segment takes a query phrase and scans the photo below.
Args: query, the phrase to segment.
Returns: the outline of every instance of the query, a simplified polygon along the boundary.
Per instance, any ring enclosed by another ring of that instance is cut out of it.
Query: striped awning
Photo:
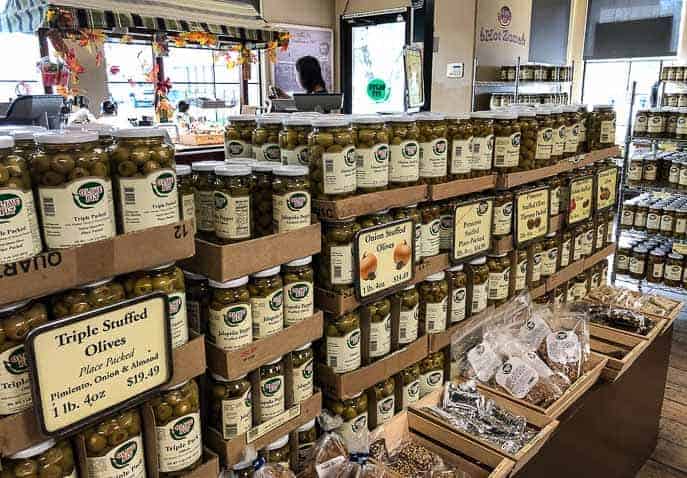
[[[8,0],[4,11],[0,15],[0,32],[34,32],[41,28],[57,27],[62,30],[77,30],[85,28],[100,29],[117,33],[142,31],[173,32],[203,31],[216,34],[226,40],[245,41],[260,43],[276,40],[279,34],[278,30],[270,26],[250,4],[234,0],[41,0]],[[59,11],[59,24],[54,25],[55,20],[48,17],[48,10]]]

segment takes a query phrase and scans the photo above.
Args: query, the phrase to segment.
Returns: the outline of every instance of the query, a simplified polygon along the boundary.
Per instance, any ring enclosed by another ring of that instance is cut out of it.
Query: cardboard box
[[[191,336],[189,342],[173,350],[173,375],[170,384],[172,386],[182,383],[190,379],[204,374],[207,368],[206,363],[205,340],[204,336],[191,332]]]
[[[438,201],[492,189],[495,187],[497,175],[494,174],[486,176],[468,179],[456,180],[438,184],[429,185],[429,199],[433,201]]]
[[[397,188],[376,192],[357,195],[346,198],[330,201],[313,199],[313,212],[322,218],[329,219],[339,219],[355,217],[372,213],[384,209],[399,207],[415,204],[428,200],[427,185],[418,185],[400,188]]]
[[[196,255],[182,262],[182,268],[203,275],[216,281],[226,281],[257,272],[277,265],[281,265],[298,258],[319,254],[321,247],[321,239],[320,224],[316,223],[309,226],[292,231],[226,245],[220,245],[196,239]]]
[[[29,298],[36,298],[98,280],[156,266],[192,256],[195,250],[194,245],[192,222],[187,221],[116,236],[112,239],[96,242],[73,248],[45,252],[31,259],[3,265],[0,275],[0,304],[6,304]]]
[[[323,315],[321,311],[317,311],[312,316],[271,336],[255,341],[239,350],[229,352],[221,349],[210,343],[206,344],[208,365],[209,370],[214,373],[230,380],[234,380],[256,369],[265,364],[289,353],[297,348],[321,338],[323,333]]]
[[[417,340],[401,350],[394,352],[388,356],[371,364],[350,372],[342,374],[336,374],[326,365],[322,363],[317,363],[317,374],[319,383],[324,393],[334,398],[349,398],[398,373],[405,368],[421,360],[427,356],[428,352],[427,336],[421,336]]]
[[[557,427],[559,422],[553,418],[486,391],[480,390],[483,395],[493,400],[499,405],[518,415],[526,418],[529,426],[537,430],[537,435],[517,453],[513,454],[505,452],[497,445],[491,443],[477,436],[456,428],[427,412],[420,406],[414,405],[409,408],[408,415],[409,425],[411,429],[430,437],[457,452],[462,453],[466,452],[472,455],[477,452],[483,452],[487,450],[515,462],[511,474],[515,474],[535,456]],[[439,404],[442,398],[441,390],[432,394],[435,399],[434,404]],[[465,441],[475,444],[464,449]]]
[[[316,392],[312,397],[286,410],[282,415],[271,420],[265,424],[254,427],[244,435],[228,440],[224,440],[222,433],[212,428],[207,429],[205,437],[205,443],[220,456],[223,463],[229,467],[241,461],[246,448],[249,444],[257,451],[285,435],[290,433],[318,416],[321,412],[322,396],[321,392]]]

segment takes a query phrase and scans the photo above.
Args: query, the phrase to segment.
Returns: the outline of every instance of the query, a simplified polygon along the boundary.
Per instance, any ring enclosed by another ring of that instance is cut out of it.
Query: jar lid
[[[282,448],[288,444],[289,439],[289,435],[287,434],[275,441],[275,442],[271,443],[265,447],[266,450],[271,451]]]
[[[312,256],[307,256],[305,257],[296,259],[292,261],[285,264],[286,266],[291,267],[295,267],[304,266],[309,264],[312,263]]]
[[[306,431],[311,429],[315,426],[316,420],[317,419],[313,419],[311,420],[295,430],[298,432],[301,432]]]
[[[308,349],[311,348],[312,344],[311,342],[308,343],[302,346],[295,349],[295,351],[303,351]]]
[[[283,357],[279,356],[281,357],[279,357],[273,361],[268,362],[264,365],[274,365],[282,361]]]
[[[314,118],[314,116],[311,116],[299,114],[300,115],[291,115],[290,117],[282,119],[282,123],[286,126],[311,126],[312,121]]]
[[[222,289],[226,289],[239,287],[248,284],[248,276],[243,276],[238,278],[223,282],[220,282],[209,279],[208,283],[209,283],[210,287]]]
[[[204,275],[185,270],[182,270],[183,274],[187,277],[193,280],[205,280],[206,278]]]
[[[474,112],[470,113],[470,117],[476,119],[491,119],[492,117],[492,112],[488,111],[476,111],[478,112]]]
[[[98,140],[98,137],[97,133],[91,132],[64,132],[60,133],[52,132],[42,133],[36,135],[35,137],[38,143],[45,144],[76,144],[94,142]]]
[[[277,266],[260,271],[253,274],[252,273],[252,277],[262,278],[267,277],[273,276],[279,274],[281,270],[281,266],[277,265]]]
[[[459,264],[446,269],[450,272],[454,272],[461,271],[464,269],[464,264]]]
[[[281,125],[285,117],[281,116],[258,116],[256,119],[256,123],[258,126],[265,125]]]
[[[181,176],[188,175],[191,173],[191,167],[190,165],[182,164],[177,164],[175,167],[176,172],[177,176]]]
[[[29,141],[27,140],[35,141],[36,132],[34,131],[22,129],[23,130],[15,130],[10,132],[10,134],[14,139],[16,141]]]
[[[232,470],[237,471],[242,471],[248,468],[252,468],[254,459],[252,458],[247,458],[237,463],[232,466]]]
[[[489,252],[488,257],[496,257],[498,258],[507,256],[510,253],[506,252],[493,252],[495,253],[490,253]]]
[[[650,252],[650,255],[659,257],[667,255],[665,253],[665,252],[660,249],[655,249]]]
[[[381,116],[375,115],[362,115],[358,116],[354,116],[352,119],[352,123],[357,124],[382,124],[385,122],[385,118]]]
[[[235,164],[229,164],[227,165],[217,166],[215,169],[215,174],[219,176],[230,176],[234,177],[239,176],[248,176],[251,172],[251,167],[245,165]]]
[[[25,130],[35,132],[33,133],[48,132],[47,128],[41,126],[31,125],[18,125],[4,125],[0,126],[0,132],[10,132],[18,130]]]
[[[48,439],[48,440],[23,450],[13,455],[9,456],[9,459],[15,460],[22,459],[27,459],[40,454],[56,446],[56,441],[53,439]]]
[[[254,164],[250,164],[250,168],[251,168],[253,172],[262,172],[264,173],[269,172],[273,172],[276,168],[280,167],[280,163],[267,161],[259,161]],[[240,165],[242,163],[229,163],[232,164],[236,164]]]
[[[92,122],[87,122],[89,123],[75,124],[73,123],[64,128],[69,131],[80,131],[95,132],[99,134],[99,136],[113,136],[117,129],[113,126],[109,124],[104,123]]]
[[[229,122],[255,122],[256,120],[256,116],[251,114],[242,114],[238,115],[232,115],[227,118]]]
[[[451,113],[446,115],[446,119],[449,120],[466,120],[470,119],[470,114],[468,113]]]
[[[594,111],[606,109],[612,109],[615,107],[612,105],[605,104],[601,104],[599,105],[594,105],[593,107]]]
[[[416,204],[414,204],[406,205],[405,208],[417,208],[418,206],[417,202]]]
[[[223,162],[219,162],[220,164],[235,165],[233,164],[252,166],[261,162],[251,157],[237,157],[235,158],[228,158]],[[278,166],[280,164],[275,162],[274,164]]]
[[[311,120],[311,125],[316,128],[323,127],[345,127],[350,125],[350,121],[348,118],[341,116],[323,115],[323,117],[313,118]]]
[[[4,149],[13,148],[15,144],[15,138],[11,136],[0,136],[0,149]]]
[[[379,215],[388,214],[390,210],[391,209],[387,208],[385,209],[379,210],[373,213],[371,214],[375,216]]]
[[[486,264],[486,257],[482,256],[483,257],[478,257],[470,261],[469,264],[474,265],[479,265]]]
[[[159,137],[164,137],[166,133],[164,129],[156,127],[135,127],[133,128],[125,128],[117,130],[114,134],[117,138],[136,138]]]
[[[403,288],[403,290],[412,290],[416,288],[417,287],[413,284]]]
[[[668,256],[668,258],[673,259],[679,260],[683,260],[684,259],[684,255],[681,254],[676,252],[671,252]]]
[[[24,300],[16,302],[0,307],[0,314],[1,314],[15,310],[20,308],[26,305],[31,301],[27,299],[28,300]]]
[[[226,164],[222,161],[199,161],[191,163],[191,167],[192,171],[197,171],[210,172],[214,171],[217,166],[220,166]]]
[[[549,233],[544,236],[548,238],[555,237],[557,235],[557,231],[553,231]]]
[[[385,117],[388,122],[397,123],[411,123],[416,121],[416,120],[413,116],[409,115],[401,114],[397,114],[399,115],[391,115],[385,116]]]
[[[536,117],[537,112],[532,108],[530,107],[517,107],[519,108],[515,108],[519,116],[530,117]]]
[[[169,268],[170,267],[175,265],[174,261],[152,267],[144,269],[143,270],[147,272],[157,271]]]
[[[111,277],[107,278],[96,281],[82,285],[81,287],[90,289],[93,288],[112,282],[114,279],[114,277]]]
[[[635,252],[637,252],[641,254],[648,253],[648,249],[646,246],[642,245],[639,245],[633,248],[634,253]]]
[[[444,121],[446,118],[445,114],[433,112],[421,112],[415,114],[414,117],[417,121]]]
[[[492,118],[496,120],[514,120],[518,118],[518,116],[517,112],[513,111],[497,111],[492,114]]]
[[[430,275],[425,278],[425,281],[429,281],[432,282],[443,280],[445,277],[445,272],[442,271],[437,273]]]
[[[299,176],[307,176],[309,172],[308,166],[290,165],[285,165],[274,168],[273,172],[275,175],[282,176],[296,177]]]

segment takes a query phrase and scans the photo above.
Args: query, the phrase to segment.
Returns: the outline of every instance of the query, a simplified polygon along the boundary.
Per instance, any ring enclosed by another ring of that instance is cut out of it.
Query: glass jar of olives
[[[195,208],[196,226],[196,232],[199,237],[208,240],[215,240],[215,226],[214,222],[215,206],[215,202],[214,195],[216,178],[214,172],[216,167],[224,165],[224,163],[219,161],[198,161],[191,164],[193,176]]]
[[[274,233],[282,233],[309,226],[311,221],[310,183],[307,166],[282,166],[274,169],[273,194],[273,203]]]
[[[612,105],[595,105],[590,118],[588,135],[588,139],[590,146],[590,150],[595,150],[612,147],[615,143],[616,114]],[[648,128],[652,128],[652,119],[650,115]],[[649,136],[651,136],[651,130],[649,130]]]
[[[453,180],[468,179],[471,174],[473,129],[469,114],[449,115],[448,120],[447,140],[449,145],[448,154],[448,169],[449,177]]]
[[[183,272],[173,262],[133,273],[124,280],[124,287],[128,298],[136,297],[156,291],[167,294],[169,301],[168,309],[170,324],[170,332],[172,340],[172,347],[176,348],[188,343],[189,335],[186,302],[186,296]]]
[[[352,129],[348,120],[337,117],[323,118],[312,120],[313,130],[309,136],[310,176],[313,194],[318,198],[331,200],[343,198],[353,195],[356,189],[356,177],[357,171]]]
[[[529,254],[528,271],[530,272],[528,284],[528,288],[535,288],[543,284],[541,273],[541,269],[543,257],[543,246],[541,240],[540,242],[536,242],[530,245],[528,253]]]
[[[256,122],[256,127],[252,133],[252,150],[253,156],[257,161],[281,162],[281,151],[279,143],[279,134],[281,130],[282,119],[278,116],[271,116],[265,115],[257,117]]]
[[[508,298],[510,290],[511,259],[508,257],[508,253],[500,253],[496,254],[490,254],[487,259],[487,265],[489,269],[488,282],[488,305],[500,306],[506,302]]]
[[[196,229],[195,208],[195,195],[191,173],[191,167],[188,165],[177,164],[175,169],[176,173],[178,187],[179,197],[180,218],[183,220],[191,220],[194,233]]]
[[[399,314],[398,346],[402,347],[416,341],[419,335],[419,305],[420,297],[415,285],[410,285],[395,294],[395,300],[400,301]]]
[[[585,229],[584,224],[579,224],[573,228],[573,246],[571,256],[572,262],[576,262],[584,258],[585,249],[586,233]]]
[[[442,388],[444,380],[444,353],[441,351],[429,355],[420,362],[420,396],[421,398],[429,394],[438,389]]]
[[[528,254],[527,249],[516,249],[514,252],[515,256],[516,266],[516,274],[514,284],[514,294],[516,295],[520,292],[526,289],[527,274],[528,268]]]
[[[358,369],[361,365],[361,339],[360,318],[357,311],[352,311],[337,317],[331,316],[326,316],[326,330],[325,341],[326,363],[335,373],[345,373]]]
[[[650,138],[658,138],[662,137],[666,130],[665,117],[660,108],[651,108],[648,113],[647,128],[647,132],[646,136]]]
[[[251,312],[253,324],[253,336],[254,340],[261,339],[280,332],[284,327],[283,294],[283,283],[280,273],[281,267],[278,266],[252,274],[249,285]]]
[[[228,123],[225,129],[224,135],[225,155],[225,159],[234,158],[242,158],[253,157],[252,142],[252,136],[256,126],[256,117],[253,115],[244,115],[228,116]]]
[[[391,352],[391,305],[389,299],[383,298],[374,302],[361,306],[364,316],[369,322],[369,338],[367,346],[367,358],[370,363],[385,357]]]
[[[334,414],[343,417],[344,423],[336,430],[344,439],[344,443],[355,443],[359,442],[362,433],[368,431],[368,401],[367,394],[362,392],[348,399],[329,399],[325,398],[324,406]]]
[[[451,251],[453,244],[453,216],[456,205],[454,201],[449,200],[439,203],[440,209],[440,251]]]
[[[526,107],[516,109],[521,130],[521,138],[519,152],[519,159],[518,170],[530,170],[536,168],[535,161],[538,132],[539,128],[536,116],[536,111],[532,108]]]
[[[646,264],[648,256],[648,249],[642,245],[638,245],[633,248],[629,260],[629,274],[632,278],[640,280],[646,277]]]
[[[562,184],[561,180],[558,176],[554,176],[548,180],[548,184],[550,193],[550,200],[549,215],[552,217],[559,215],[561,210],[561,188]]]
[[[216,181],[214,193],[214,229],[217,242],[221,244],[228,244],[250,239],[252,235],[252,215],[251,194],[252,180],[250,167],[232,164],[215,168]]]
[[[173,223],[179,220],[178,194],[175,173],[174,146],[165,142],[165,131],[160,128],[120,128],[116,133],[117,141],[110,151],[117,190],[119,221],[122,232],[126,233],[144,229]]]
[[[37,150],[37,145],[35,138],[36,133],[44,132],[48,131],[44,128],[40,127],[34,127],[26,125],[27,126],[17,126],[21,129],[12,130],[10,135],[14,140],[14,148],[13,150],[14,154],[22,158],[27,162],[26,166],[28,169],[28,162],[31,157]],[[41,128],[37,130],[31,129],[32,128]]]
[[[540,168],[550,165],[554,142],[554,123],[550,108],[543,106],[536,109],[536,118],[538,125],[537,142],[535,156],[535,167]]]
[[[553,107],[551,111],[553,118],[553,143],[550,164],[554,164],[566,157],[565,152],[565,145],[566,141],[567,127],[565,115],[560,107]]]
[[[202,448],[199,391],[195,379],[186,382],[163,390],[161,395],[151,400],[150,404],[153,410],[157,443],[158,462],[160,477],[179,477],[196,468],[202,463]]]
[[[387,189],[389,181],[389,128],[385,125],[383,117],[373,116],[355,116],[352,125],[356,159],[356,174],[357,192],[362,193],[374,192]]]
[[[287,165],[293,165],[308,166],[309,162],[308,151],[308,136],[312,130],[311,122],[313,116],[299,115],[292,115],[282,122],[283,126],[279,134],[279,144],[281,152],[281,163]]]
[[[418,401],[420,397],[420,363],[416,363],[401,371],[397,377],[397,383],[399,384],[400,392],[400,403],[398,404],[397,411],[400,412]]]
[[[564,116],[566,124],[566,132],[564,150],[564,155],[572,159],[577,153],[579,148],[579,115],[577,112],[577,107],[574,105],[564,105],[563,107]]]
[[[672,251],[667,257],[665,261],[665,267],[663,277],[663,281],[667,286],[674,287],[679,287],[682,281],[684,268],[684,255]]]
[[[632,248],[628,245],[623,245],[618,246],[615,258],[615,268],[618,273],[624,274],[628,274],[629,270],[629,266],[630,256]]]
[[[48,312],[43,304],[27,300],[0,307],[0,360],[4,365],[0,370],[0,388],[3,392],[0,396],[0,416],[14,414],[30,408],[32,404],[31,385],[24,343],[26,337],[30,330],[48,322]]]
[[[22,477],[31,478],[35,477],[78,478],[72,447],[66,439],[57,443],[54,439],[50,439],[3,459],[3,478],[18,478]]]
[[[448,170],[448,159],[447,125],[445,115],[436,113],[425,112],[414,115],[417,121],[418,131],[418,140],[420,149],[419,168],[420,181],[426,184],[436,184],[446,181]]]
[[[265,449],[260,451],[260,456],[263,457],[268,464],[279,465],[288,471],[290,468],[291,448],[289,440],[289,434],[283,436],[274,442],[266,446]]]
[[[542,244],[543,248],[541,271],[541,274],[545,279],[555,274],[557,271],[559,261],[558,254],[558,239],[557,234],[555,231],[546,235],[546,237]]]
[[[471,177],[478,177],[490,174],[493,166],[494,138],[494,123],[490,112],[474,112],[470,116],[473,127]]]
[[[253,341],[253,325],[250,295],[247,285],[248,277],[244,276],[225,282],[209,281],[211,296],[209,306],[207,336],[208,341],[224,351],[232,351],[240,349]]]
[[[584,272],[575,277],[573,284],[573,300],[578,301],[582,300],[587,294],[589,290],[589,281],[587,276]]]
[[[126,298],[125,290],[122,284],[112,278],[102,280],[85,285],[75,289],[70,290],[57,294],[51,298],[51,310],[54,317],[59,319],[83,313],[122,301]]]
[[[678,240],[683,240],[687,238],[687,208],[682,206],[677,209],[676,214],[674,234],[673,237]]]
[[[250,190],[252,225],[252,233],[254,237],[262,237],[273,234],[274,213],[273,212],[273,182],[274,176],[273,171],[281,166],[277,163],[263,161],[250,165],[252,173],[252,177],[253,183]]]
[[[314,273],[312,265],[312,256],[308,256],[290,262],[284,265],[283,284],[284,282],[284,323],[285,327],[291,326],[313,315],[314,311]]]
[[[470,261],[467,268],[469,291],[469,297],[471,297],[470,306],[470,317],[483,311],[487,308],[488,300],[488,284],[489,270],[486,257],[479,257]]]
[[[350,288],[354,283],[353,266],[353,241],[356,234],[362,229],[355,218],[341,220],[323,221],[322,249],[319,264],[318,282],[320,279],[326,288],[333,291],[341,291]]]
[[[258,415],[258,423],[263,423],[279,415],[285,411],[285,386],[284,365],[281,357],[280,357],[260,367],[259,372],[259,393],[258,402],[259,406]]]
[[[492,226],[492,235],[494,236],[501,237],[510,235],[512,231],[514,195],[508,190],[495,190],[494,209],[494,214]]]
[[[110,417],[93,427],[86,429],[83,433],[86,451],[86,466],[89,477],[100,478],[114,477],[131,478],[145,476],[145,457],[140,414],[136,408]]]
[[[468,317],[467,304],[467,286],[468,280],[462,263],[447,269],[450,299],[449,308],[449,326],[462,321]]]
[[[300,472],[304,469],[306,464],[311,458],[313,448],[317,442],[318,434],[317,436],[316,420],[314,419],[299,427],[296,431],[298,442],[296,472]]]
[[[593,251],[593,246],[595,241],[596,233],[596,229],[593,220],[589,219],[583,223],[584,230],[583,251],[583,256],[588,257],[592,255]]]
[[[596,216],[594,222],[594,226],[596,229],[596,234],[594,243],[593,248],[593,252],[597,252],[605,247],[606,233],[607,224],[605,218]]]
[[[395,382],[394,377],[390,377],[385,380],[374,385],[368,394],[370,424],[370,428],[375,428],[389,422],[394,415],[395,411]]]
[[[419,321],[421,330],[426,334],[432,334],[439,333],[446,330],[447,324],[448,300],[448,283],[446,280],[444,271],[429,276],[419,285],[420,305]]]
[[[647,272],[647,282],[658,283],[663,282],[666,258],[666,254],[660,249],[655,249],[650,252],[648,257]],[[591,286],[594,288],[592,283]]]
[[[390,155],[389,160],[389,182],[392,187],[402,187],[416,185],[419,179],[419,145],[418,141],[419,133],[415,120],[412,116],[406,115],[395,115],[388,118]]]
[[[419,264],[422,260],[422,216],[416,203],[402,208],[394,209],[393,212],[393,220],[406,219],[412,219],[415,226],[415,238],[413,252],[414,260],[414,264]]]
[[[187,319],[189,324],[189,328],[199,334],[205,333],[208,308],[211,296],[208,281],[205,276],[188,271],[183,271],[187,294]]]
[[[32,181],[27,158],[17,155],[13,138],[8,136],[0,136],[0,235],[3,239],[0,245],[0,263],[5,264],[30,258],[40,253],[42,249],[42,243],[32,189]],[[46,230],[46,235],[51,231]],[[48,159],[48,169],[50,164]]]
[[[512,172],[517,170],[519,165],[521,136],[521,129],[517,113],[507,112],[499,112],[493,114],[495,143],[494,148],[494,159],[493,166],[500,172]]]
[[[440,253],[441,239],[440,233],[441,231],[441,210],[439,204],[428,202],[421,205],[419,209],[422,219],[421,240],[422,258],[435,256]]]
[[[114,204],[108,154],[99,147],[97,133],[82,132],[65,134],[47,133],[36,135],[39,148],[31,158],[30,165],[32,180],[37,186],[42,222],[43,237],[48,248],[61,249],[112,238],[116,233]],[[5,169],[8,176],[5,183],[13,185],[12,197],[24,196],[32,184],[17,157],[13,157],[14,167]],[[169,199],[174,208],[167,211],[174,220],[169,222],[178,221],[179,217],[175,172],[172,168],[169,175],[173,188]],[[20,215],[30,231],[23,242],[30,238],[24,247],[35,250],[38,245],[31,232],[32,224],[30,204],[27,204],[27,214]],[[0,164],[10,165],[8,151],[0,152]],[[135,202],[141,198],[135,189],[126,197]],[[137,216],[139,222],[144,220],[147,210],[142,207]],[[125,201],[121,209],[126,216],[130,204]],[[124,233],[138,229],[125,227]],[[0,168],[0,185],[2,180]]]
[[[292,379],[293,403],[299,403],[308,399],[314,394],[314,355],[311,343],[307,343],[291,353],[292,367]]]
[[[225,440],[229,440],[248,432],[252,426],[252,397],[251,384],[246,375],[231,381],[213,373],[210,380],[211,388],[211,395],[209,401],[209,415],[211,426],[221,432]]]

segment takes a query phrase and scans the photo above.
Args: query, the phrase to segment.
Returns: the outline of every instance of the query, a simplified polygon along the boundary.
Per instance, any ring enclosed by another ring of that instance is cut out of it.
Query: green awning
[[[132,32],[178,32],[203,31],[216,34],[224,41],[233,41],[259,43],[277,40],[280,32],[268,24],[251,5],[235,0],[92,0],[8,0],[5,10],[0,15],[0,32],[24,32],[31,33],[43,28],[57,27],[62,30],[77,30],[85,28],[98,29],[116,33]],[[60,10],[60,22],[56,25],[48,21],[47,12],[52,9]]]

